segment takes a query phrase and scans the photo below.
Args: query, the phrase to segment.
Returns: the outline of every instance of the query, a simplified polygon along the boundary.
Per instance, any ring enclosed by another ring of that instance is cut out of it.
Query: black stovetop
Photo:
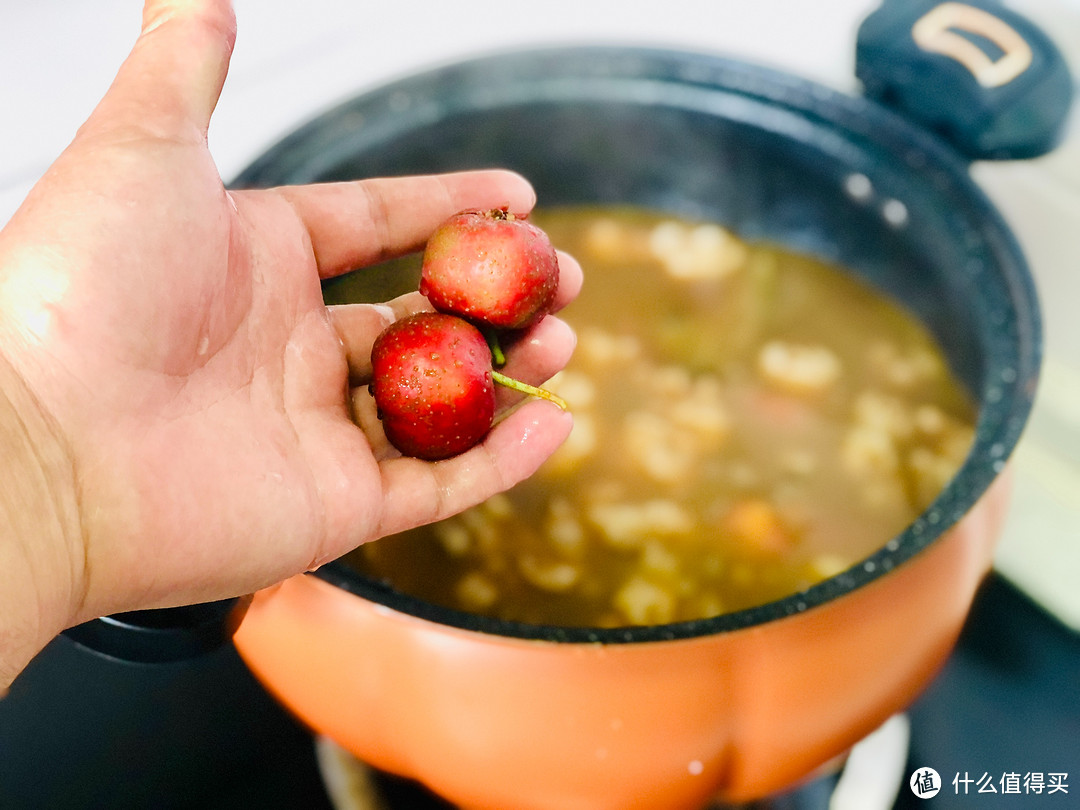
[[[236,808],[330,810],[315,762],[312,738],[260,688],[230,646],[190,663],[138,667],[101,659],[61,637],[37,658],[0,703],[0,808],[7,810],[127,810],[232,810]],[[1080,806],[1080,637],[1043,611],[1001,577],[994,574],[981,589],[960,642],[945,669],[910,711],[912,741],[907,772],[930,766],[943,775],[944,789],[927,804],[903,786],[896,810],[929,807],[1024,807],[1070,808]],[[999,779],[1004,773],[1067,773],[1068,793],[1002,795]],[[384,782],[392,806],[414,810],[445,807],[411,784],[389,779]],[[779,797],[768,807],[803,810],[827,804],[827,794],[820,785],[798,796]],[[977,794],[974,782],[967,796],[955,794],[952,778],[967,773],[973,781],[988,773],[998,782],[999,794]]]

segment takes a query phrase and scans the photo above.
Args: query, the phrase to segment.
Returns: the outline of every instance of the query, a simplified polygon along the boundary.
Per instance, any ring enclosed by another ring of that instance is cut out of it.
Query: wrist
[[[7,686],[35,655],[76,616],[85,578],[83,545],[73,461],[61,431],[11,364],[0,352],[0,584],[0,690]]]

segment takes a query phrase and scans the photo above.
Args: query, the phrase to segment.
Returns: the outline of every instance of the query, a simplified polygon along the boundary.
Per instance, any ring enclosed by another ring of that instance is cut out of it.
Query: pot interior
[[[746,240],[776,242],[849,269],[906,306],[934,332],[952,368],[979,404],[976,439],[968,460],[950,486],[912,526],[871,559],[790,599],[682,626],[598,632],[521,626],[459,614],[396,594],[331,564],[320,575],[349,589],[417,615],[488,632],[571,640],[639,640],[715,632],[770,620],[841,595],[909,558],[961,518],[1000,472],[1019,435],[1031,405],[1039,364],[1039,315],[1030,276],[1009,229],[970,179],[967,166],[947,145],[875,104],[748,64],[692,54],[620,48],[580,48],[491,57],[410,78],[350,101],[292,134],[243,173],[235,185],[253,187],[501,166],[523,173],[535,186],[540,206],[628,204],[721,223]]]

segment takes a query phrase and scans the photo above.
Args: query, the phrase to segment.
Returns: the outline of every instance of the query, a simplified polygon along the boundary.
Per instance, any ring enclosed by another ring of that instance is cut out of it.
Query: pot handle
[[[107,658],[133,663],[156,664],[185,660],[212,652],[231,640],[251,601],[251,596],[186,606],[129,612],[98,618],[67,629],[62,634],[78,645]]]
[[[1063,135],[1074,90],[1067,62],[1052,40],[1032,22],[993,0],[967,0],[958,3],[935,0],[887,0],[860,25],[856,45],[856,74],[868,96],[941,135],[969,160],[1031,158],[1053,150]]]

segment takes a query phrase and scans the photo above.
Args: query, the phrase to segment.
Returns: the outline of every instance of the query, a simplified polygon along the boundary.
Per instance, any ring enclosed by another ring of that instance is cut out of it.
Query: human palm
[[[532,189],[509,173],[487,172],[258,191],[226,191],[206,147],[206,128],[229,62],[232,17],[227,2],[151,3],[145,12],[144,33],[102,104],[0,235],[0,352],[17,371],[61,436],[70,460],[78,524],[64,527],[69,547],[54,563],[78,597],[63,625],[115,611],[220,598],[261,587],[334,558],[362,542],[461,510],[531,473],[568,433],[570,418],[546,403],[530,403],[499,424],[482,445],[454,459],[432,464],[389,453],[375,421],[353,419],[352,401],[360,407],[373,337],[395,316],[423,304],[417,295],[382,306],[323,307],[319,279],[417,248],[443,218],[464,207],[532,207]],[[540,380],[562,367],[574,340],[564,324],[548,317],[512,359],[517,375]],[[561,303],[575,293],[581,270],[564,256]]]

